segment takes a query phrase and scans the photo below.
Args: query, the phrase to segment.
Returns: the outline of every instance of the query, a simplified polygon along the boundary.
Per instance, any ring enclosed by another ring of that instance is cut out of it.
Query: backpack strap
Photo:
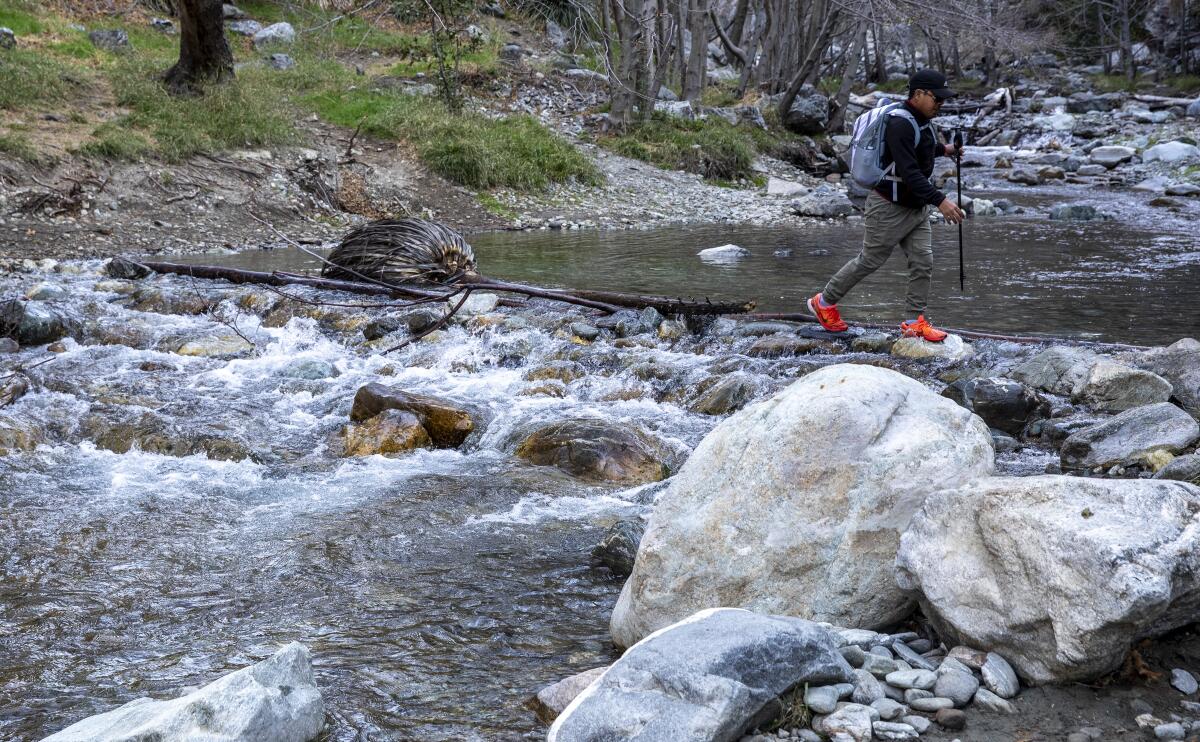
[[[884,116],[898,116],[903,118],[911,124],[914,130],[914,148],[920,145],[921,133],[921,127],[909,111],[904,108],[902,103],[884,112]],[[898,183],[902,181],[895,173],[895,161],[893,160],[884,170],[883,180],[892,181],[892,201],[898,200]]]

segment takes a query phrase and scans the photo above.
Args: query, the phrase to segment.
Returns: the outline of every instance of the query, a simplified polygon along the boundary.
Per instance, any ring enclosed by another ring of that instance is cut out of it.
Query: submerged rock
[[[735,413],[706,436],[658,500],[639,551],[635,567],[620,596],[611,621],[614,641],[623,647],[699,609],[729,604],[769,613],[785,613],[852,626],[876,627],[892,623],[906,616],[912,605],[896,588],[890,571],[900,534],[928,492],[955,485],[992,471],[993,452],[987,427],[974,415],[899,373],[868,366],[843,364],[819,369],[770,398]]]
[[[227,675],[196,691],[172,700],[156,701],[143,697],[109,712],[85,719],[47,738],[42,742],[130,742],[134,740],[154,740],[158,742],[187,742],[191,740],[220,740],[224,742],[306,742],[316,738],[324,723],[324,703],[315,684],[308,650],[297,642],[284,647],[269,659]]]
[[[662,461],[657,445],[638,429],[594,419],[576,419],[557,422],[542,428],[527,437],[516,449],[516,455],[534,464],[555,466],[574,476],[593,481],[609,481],[637,484],[658,481],[669,475],[669,468]]]
[[[718,262],[729,261],[735,261],[750,256],[750,251],[744,248],[731,244],[700,250],[697,254],[702,260]]]
[[[1090,221],[1104,218],[1104,215],[1093,206],[1084,204],[1060,204],[1052,208],[1049,214],[1050,220],[1079,221]]]
[[[541,690],[534,696],[527,700],[524,705],[532,710],[540,721],[549,725],[565,710],[574,699],[604,673],[608,666],[587,670],[559,681]]]
[[[944,637],[1002,654],[1024,679],[1037,683],[1089,680],[1116,669],[1136,642],[1193,622],[1200,597],[1200,532],[1196,527],[1200,489],[1186,484],[1141,480],[1102,480],[1063,476],[988,478],[931,495],[902,538],[896,560],[897,583],[919,599],[926,614]],[[990,690],[1004,698],[1016,691],[996,670],[989,681],[990,653],[983,674]]]
[[[633,646],[594,682],[561,714],[549,731],[547,742],[620,742],[624,740],[672,740],[676,742],[736,740],[741,734],[774,717],[780,710],[777,698],[791,688],[851,681],[851,668],[836,650],[831,633],[807,620],[726,608],[701,611],[652,634]]]
[[[1083,470],[1098,467],[1108,468],[1117,465],[1140,463],[1153,465],[1157,453],[1177,454],[1200,439],[1200,424],[1180,408],[1166,402],[1134,408],[1105,421],[1074,433],[1064,441],[1060,453],[1063,470]]]
[[[1017,381],[1000,378],[976,378],[953,382],[941,394],[953,400],[981,417],[989,426],[1014,435],[1020,434],[1030,422],[1047,411],[1043,402],[1031,389]]]
[[[592,551],[592,555],[611,570],[616,576],[627,576],[632,572],[638,548],[645,530],[645,521],[639,517],[619,520],[609,528],[602,540]]]
[[[226,359],[245,357],[253,352],[254,346],[238,335],[218,335],[185,342],[178,347],[175,352],[179,355]]]
[[[371,383],[360,388],[355,396],[350,415],[351,421],[362,422],[390,409],[412,412],[428,433],[435,446],[441,448],[458,448],[475,429],[475,424],[470,414],[464,410],[437,398],[414,394],[378,383]]]

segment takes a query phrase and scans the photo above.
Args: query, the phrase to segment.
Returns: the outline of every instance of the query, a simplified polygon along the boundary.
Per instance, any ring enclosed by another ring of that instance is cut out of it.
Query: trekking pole
[[[962,208],[961,150],[965,141],[965,135],[961,129],[956,129],[953,140],[956,150],[957,196],[958,206]],[[963,244],[963,221],[959,221],[958,228],[959,266],[960,292],[964,292],[965,282],[965,270]]]

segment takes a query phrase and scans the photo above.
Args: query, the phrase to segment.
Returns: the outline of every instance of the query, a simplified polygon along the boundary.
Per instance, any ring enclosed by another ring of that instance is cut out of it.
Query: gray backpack
[[[909,121],[914,128],[915,138],[914,146],[919,145],[921,134],[921,127],[902,102],[888,103],[886,99],[874,108],[863,113],[855,120],[850,148],[850,173],[853,180],[864,188],[873,189],[886,179],[896,184],[901,179],[894,174],[894,162],[885,167],[882,166],[882,157],[885,144],[885,134],[888,117],[895,115],[902,117]]]

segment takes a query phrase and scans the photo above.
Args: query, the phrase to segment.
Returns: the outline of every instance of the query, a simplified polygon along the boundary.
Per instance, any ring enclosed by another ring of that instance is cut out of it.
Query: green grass
[[[1131,82],[1122,74],[1097,74],[1092,76],[1093,82],[1096,88],[1102,92],[1106,93],[1128,91],[1135,91],[1138,87],[1138,81]]]
[[[1167,86],[1177,94],[1195,94],[1200,93],[1200,75],[1178,75],[1167,80]]]
[[[42,158],[36,149],[24,134],[13,132],[6,134],[0,135],[0,152],[11,156],[28,163],[38,164],[42,163]]]
[[[8,27],[18,36],[38,34],[44,30],[44,25],[34,12],[34,4],[30,2],[24,2],[20,0],[2,0],[0,4],[0,26]]]
[[[540,190],[551,183],[575,180],[592,183],[599,182],[600,176],[589,160],[570,144],[530,117],[524,116],[493,120],[470,112],[451,116],[437,99],[362,90],[311,94],[306,100],[324,119],[351,129],[362,123],[362,132],[381,138],[407,140],[430,169],[449,180],[477,189],[505,187],[523,190]]]
[[[78,148],[77,153],[86,156],[112,160],[135,161],[149,153],[152,149],[150,142],[136,131],[129,129],[123,122],[102,124],[93,133],[93,139]]]
[[[748,177],[752,174],[751,167],[757,148],[748,128],[740,128],[711,117],[703,121],[687,121],[656,113],[648,122],[634,127],[624,135],[601,138],[600,144],[624,156],[646,161],[661,167],[695,172],[713,180],[731,181]]]
[[[518,214],[515,210],[499,201],[494,195],[485,192],[478,195],[478,200],[481,206],[490,213],[501,218],[510,220],[515,218]]]
[[[273,70],[251,67],[244,68],[236,79],[225,84],[210,86],[201,97],[174,97],[168,94],[157,79],[158,65],[141,60],[122,65],[113,71],[111,77],[118,104],[129,108],[128,123],[153,134],[159,154],[169,161],[179,161],[197,153],[254,147],[267,147],[287,144],[295,141],[294,116],[284,98],[286,87],[283,77]]]
[[[73,69],[58,61],[35,51],[18,48],[6,52],[0,65],[0,109],[16,110],[43,103],[65,100],[69,93],[83,85],[90,76],[86,70]]]

